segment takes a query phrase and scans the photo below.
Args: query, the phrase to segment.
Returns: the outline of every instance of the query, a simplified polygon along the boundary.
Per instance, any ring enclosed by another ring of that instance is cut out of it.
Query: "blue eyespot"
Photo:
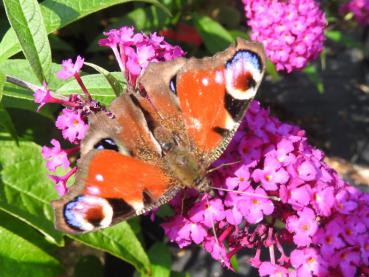
[[[248,50],[239,50],[226,64],[226,69],[227,69],[235,63],[241,62],[241,61],[245,62],[249,62],[253,67],[260,71],[262,70],[262,66],[260,57],[255,53]]]
[[[94,149],[100,150],[104,150],[105,149],[110,150],[119,151],[119,149],[117,145],[113,139],[109,138],[106,138],[102,139],[97,143],[94,145]]]

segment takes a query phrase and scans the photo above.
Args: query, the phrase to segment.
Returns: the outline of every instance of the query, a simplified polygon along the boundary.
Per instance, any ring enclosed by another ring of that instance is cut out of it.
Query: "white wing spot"
[[[202,126],[201,122],[197,119],[192,117],[193,118],[190,118],[188,123],[190,124],[188,124],[189,126],[187,127],[198,130],[202,128]]]
[[[94,186],[90,186],[88,187],[87,188],[88,192],[94,195],[96,195],[100,193],[100,189],[98,187]]]
[[[208,86],[209,82],[208,78],[204,78],[202,79],[202,83],[204,86]]]
[[[215,77],[215,81],[216,83],[221,84],[224,82],[224,78],[223,71],[216,71]]]
[[[99,174],[96,174],[95,179],[99,182],[103,182],[104,180],[104,179],[103,175]]]

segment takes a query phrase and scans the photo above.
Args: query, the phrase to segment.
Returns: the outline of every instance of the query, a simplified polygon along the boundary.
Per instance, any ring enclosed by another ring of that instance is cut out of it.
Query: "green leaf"
[[[12,120],[11,117],[8,112],[3,106],[4,105],[0,104],[0,127],[1,127],[7,131],[16,142],[17,144],[19,143],[17,134]]]
[[[182,272],[172,271],[171,273],[171,277],[191,277],[191,275],[187,272]]]
[[[46,0],[40,3],[41,11],[46,29],[49,34],[75,21],[88,15],[112,6],[124,3],[131,2],[135,0],[93,0],[95,1],[87,0]],[[16,37],[14,30],[10,29],[4,36],[0,44],[0,61],[6,60],[8,58],[19,52],[21,49]],[[157,0],[140,0],[140,2],[144,2],[152,4],[160,8],[170,16],[170,12],[166,7]]]
[[[72,235],[70,237],[92,247],[105,251],[133,265],[140,273],[147,273],[151,272],[151,267],[149,259],[136,236],[127,222],[123,222],[119,224],[97,232],[80,235],[76,236]]]
[[[201,16],[195,14],[193,19],[194,19],[195,26],[200,35],[203,40],[205,45],[209,52],[213,54],[217,52],[221,51],[227,48],[233,41],[232,35],[224,28],[218,23],[210,18],[206,16]]]
[[[19,0],[3,0],[8,19],[17,36],[19,42],[22,48],[22,50],[36,76],[40,82],[49,79],[52,60],[51,59],[51,51],[46,29],[43,20],[39,5],[37,0],[29,0],[25,1]]]
[[[92,74],[81,77],[87,89],[93,98],[97,100],[106,105],[110,104],[112,100],[116,98],[114,91],[109,83],[103,75],[99,74]],[[73,93],[82,93],[82,91],[76,80],[71,80],[66,83],[55,92],[64,95],[69,95]],[[121,72],[111,72],[112,76],[119,81],[120,85],[125,83]]]
[[[123,86],[119,80],[113,76],[110,72],[99,66],[92,63],[89,63],[85,62],[86,65],[91,67],[103,75],[110,85],[114,92],[116,96],[119,96],[123,91]],[[125,87],[125,84],[124,85]]]
[[[236,38],[241,38],[245,40],[250,40],[250,37],[248,33],[244,31],[236,30],[228,30],[228,32],[229,32],[233,39],[234,40],[238,39]]]
[[[152,272],[150,275],[142,274],[143,277],[170,277],[171,273],[171,265],[172,261],[168,246],[165,244],[160,242],[156,242],[150,249],[148,253],[149,255],[152,266]]]
[[[357,48],[363,50],[364,50],[364,46],[358,41],[348,36],[337,30],[329,30],[325,32],[325,36],[329,39],[333,41],[344,45],[349,48]]]
[[[37,106],[34,102],[33,96],[33,92],[31,90],[12,84],[6,81],[3,90],[3,103],[4,107],[9,108],[16,108],[30,110],[36,112]],[[40,83],[36,76],[33,73],[27,61],[23,59],[12,59],[0,63],[0,73],[17,78],[35,85],[40,85]],[[53,75],[49,80],[48,87],[53,90],[61,86],[65,81],[57,78]],[[47,105],[42,108],[40,114],[49,118],[53,118],[52,112],[53,110],[52,105]],[[60,70],[61,66],[57,64],[52,64],[51,72],[55,72]]]
[[[238,261],[236,255],[233,255],[230,260],[231,265],[235,272],[239,272],[239,266]]]
[[[0,104],[3,96],[3,91],[6,78],[5,73],[4,75],[1,71],[0,74]]]
[[[35,85],[41,85],[42,82],[40,82],[34,73],[33,73],[29,64],[26,59],[11,59],[1,62],[0,63],[0,72],[8,76],[12,76]],[[48,81],[48,86],[51,90],[55,90],[59,87],[65,83],[65,81],[60,79],[55,76],[56,72],[61,69],[61,65],[54,63],[51,66],[51,72],[53,73]],[[31,95],[32,99],[33,99],[31,91],[28,91],[27,95]]]
[[[104,268],[101,262],[96,256],[92,255],[87,255],[89,256],[84,256],[80,258],[75,267],[74,272],[74,277],[86,277],[84,276],[93,277],[103,277],[104,275]]]
[[[41,147],[31,142],[20,142],[19,148],[12,141],[0,141],[0,208],[32,226],[37,229],[51,241],[59,245],[63,245],[63,235],[59,231],[55,230],[53,220],[53,212],[50,205],[50,201],[59,197],[53,187],[52,183],[47,176],[47,173],[43,159],[41,155]]]
[[[322,80],[318,72],[316,67],[313,65],[309,65],[305,67],[303,71],[314,84],[320,94],[324,93],[324,85]]]
[[[39,248],[42,249],[50,255],[52,256],[56,256],[56,254],[59,249],[56,245],[50,244],[42,234],[32,227],[13,216],[5,212],[0,210],[0,226],[7,229],[12,232],[30,242]]]
[[[268,59],[266,61],[266,72],[272,77],[273,81],[278,81],[282,78],[281,77],[277,71],[274,64]]]
[[[3,212],[0,212],[0,271],[2,277],[11,277],[15,276],[24,277],[34,276],[41,277],[53,277],[62,273],[62,269],[59,261],[54,258],[51,253],[51,249],[54,250],[53,246],[47,243],[40,233],[13,217]]]

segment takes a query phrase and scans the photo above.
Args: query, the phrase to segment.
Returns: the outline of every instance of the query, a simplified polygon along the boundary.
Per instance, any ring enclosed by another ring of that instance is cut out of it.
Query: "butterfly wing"
[[[167,175],[165,167],[161,159],[161,147],[150,131],[142,111],[134,102],[129,94],[122,94],[110,105],[111,116],[103,112],[93,115],[90,119],[88,134],[81,144],[81,157],[78,162],[78,168],[75,178],[75,182],[68,193],[60,199],[52,202],[55,211],[57,228],[69,233],[81,233],[107,227],[115,223],[143,213],[168,201],[177,192],[176,182],[172,177]]]
[[[263,76],[265,68],[265,54],[261,44],[238,39],[236,44],[231,46],[224,51],[208,58],[183,60],[163,63],[151,63],[139,81],[146,90],[154,105],[162,100],[164,94],[167,99],[174,99],[171,105],[160,105],[160,110],[164,117],[173,118],[169,107],[178,106],[181,112],[176,117],[178,128],[186,130],[193,152],[200,152],[203,157],[204,164],[206,168],[221,155],[237,129],[249,104],[255,95]],[[178,116],[182,119],[177,120]]]

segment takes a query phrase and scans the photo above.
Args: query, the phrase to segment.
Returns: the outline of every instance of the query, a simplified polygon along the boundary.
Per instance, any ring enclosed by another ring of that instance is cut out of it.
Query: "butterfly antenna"
[[[148,95],[144,98],[147,99],[150,104],[161,119],[163,120],[164,118],[160,113],[158,109],[156,107],[152,102],[149,96]]]
[[[274,196],[269,196],[253,193],[242,191],[240,191],[228,189],[223,188],[215,187],[210,186],[211,189],[216,190],[228,192],[231,192],[244,195],[261,198],[265,199],[269,199],[275,201],[280,201],[282,200],[278,197]]]
[[[217,245],[220,249],[220,247],[219,241],[215,230],[215,224],[214,222],[213,215],[214,214],[210,213],[210,218],[212,226],[212,231]],[[210,204],[208,198],[208,194],[205,194],[206,198],[207,206],[210,207]]]
[[[240,160],[238,161],[226,163],[224,163],[216,167],[210,169],[205,172],[208,174],[217,170],[221,169],[221,168],[229,166],[243,162]]]

